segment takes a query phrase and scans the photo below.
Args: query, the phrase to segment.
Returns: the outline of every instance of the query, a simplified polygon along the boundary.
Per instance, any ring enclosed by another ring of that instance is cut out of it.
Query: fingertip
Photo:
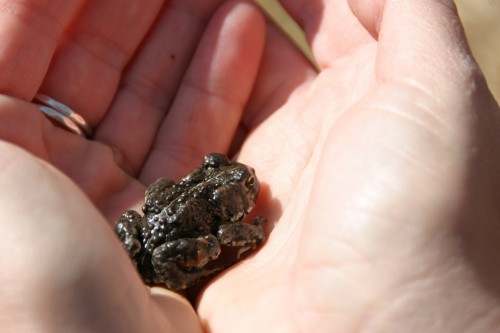
[[[375,38],[378,36],[380,29],[385,4],[387,0],[348,0],[349,7],[353,13],[359,21],[371,35]]]
[[[454,1],[450,0],[437,1],[433,0],[403,1],[385,0],[379,32],[379,47],[377,72],[380,80],[406,78],[410,77],[419,81],[431,83],[439,82],[443,80],[456,81],[457,77],[463,76],[476,68]]]
[[[187,299],[176,293],[159,287],[152,287],[150,290],[152,300],[156,305],[159,311],[158,315],[165,322],[164,326],[170,328],[172,332],[186,332],[201,333],[202,329],[201,324],[194,309]]]

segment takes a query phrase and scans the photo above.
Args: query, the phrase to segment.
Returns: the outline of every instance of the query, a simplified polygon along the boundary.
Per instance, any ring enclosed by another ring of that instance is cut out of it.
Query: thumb
[[[477,66],[470,52],[454,1],[450,0],[439,1],[431,0],[408,1],[390,0],[368,1],[350,0],[349,5],[360,21],[379,41],[379,51],[376,71],[379,80],[388,81],[405,79],[409,77],[428,83],[438,80],[442,82],[443,77],[450,78],[450,83],[447,88],[457,91],[456,83],[457,71],[462,76],[471,74],[471,68],[477,71]]]

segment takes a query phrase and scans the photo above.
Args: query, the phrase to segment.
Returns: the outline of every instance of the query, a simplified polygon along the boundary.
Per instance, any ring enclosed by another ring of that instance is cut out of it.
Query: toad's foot
[[[265,240],[265,233],[263,227],[263,225],[266,220],[265,218],[259,216],[250,224],[240,222],[224,224],[220,226],[218,231],[217,236],[221,244],[233,247],[238,247],[237,259],[240,260],[243,255],[247,252],[254,249]]]

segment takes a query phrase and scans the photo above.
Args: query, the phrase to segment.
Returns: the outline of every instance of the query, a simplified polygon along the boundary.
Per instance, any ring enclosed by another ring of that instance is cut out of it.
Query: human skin
[[[0,327],[10,332],[203,332],[494,332],[500,319],[500,236],[499,111],[468,48],[452,1],[419,0],[353,1],[282,0],[284,6],[304,28],[320,68],[319,74],[272,25],[266,25],[256,8],[242,1],[171,1],[164,8],[161,1],[129,1],[95,1],[84,6],[78,1],[46,0],[4,1],[0,1],[0,71],[0,112],[1,210],[0,235]],[[140,207],[145,186],[160,175],[178,179],[210,151],[238,153],[237,159],[254,167],[263,186],[256,213],[269,217],[267,241],[257,253],[214,279],[200,293],[194,310],[182,297],[160,288],[146,290],[112,232],[112,222],[124,209]],[[88,120],[96,135],[88,141],[51,124],[29,101],[38,90],[74,108]]]

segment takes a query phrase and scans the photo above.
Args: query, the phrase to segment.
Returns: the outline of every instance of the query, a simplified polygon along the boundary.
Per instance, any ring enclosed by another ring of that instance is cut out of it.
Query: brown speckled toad
[[[211,265],[209,269],[205,268],[207,263],[218,258],[221,251],[221,245],[238,248],[237,261],[241,259],[242,254],[254,249],[265,240],[263,226],[264,218],[258,217],[250,224],[242,222],[243,218],[253,209],[259,192],[260,185],[252,168],[243,164],[230,161],[225,155],[214,153],[205,156],[203,164],[191,172],[178,183],[162,178],[158,179],[147,188],[145,196],[144,215],[132,210],[124,213],[116,223],[115,230],[132,260],[136,263],[138,270],[146,283],[153,284],[161,284],[172,290],[184,289],[196,283],[201,279],[214,274],[229,266],[228,262]]]

